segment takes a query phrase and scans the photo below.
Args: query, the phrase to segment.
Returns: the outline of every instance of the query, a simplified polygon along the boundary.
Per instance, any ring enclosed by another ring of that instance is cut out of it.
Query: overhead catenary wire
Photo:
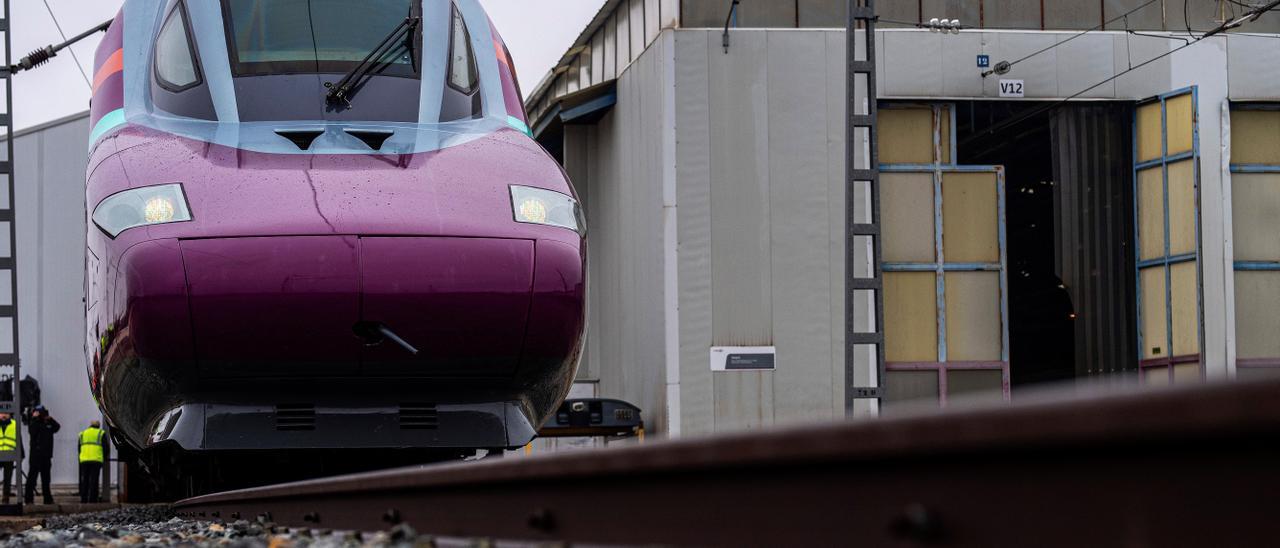
[[[47,0],[42,1],[63,41],[67,41],[67,38],[60,25],[56,16],[50,6]],[[92,91],[92,84],[88,78],[84,69],[73,49],[69,49],[73,59],[87,87],[89,87]]]
[[[1204,34],[1189,41],[1182,45],[1140,63],[1076,92],[1065,98],[1058,100],[1013,119],[991,127],[981,133],[988,135],[1013,127],[1027,120],[1049,112],[1058,108],[1064,104],[1116,79],[1198,43],[1212,36],[1240,26],[1248,22],[1255,20],[1263,14],[1280,6],[1280,0],[1274,0],[1266,5],[1257,8],[1229,22],[1225,22]],[[960,144],[964,144],[975,139],[976,135],[970,137]]]
[[[1147,7],[1155,3],[1158,0],[1148,0],[1142,4],[1118,16],[1112,18],[1063,40],[1026,55],[1013,61],[1003,61],[997,64],[997,68],[1001,68],[1006,70],[1019,63],[1061,46],[1084,35],[1100,30],[1112,23],[1125,19],[1130,15]],[[982,72],[984,78],[996,72],[995,68]]]

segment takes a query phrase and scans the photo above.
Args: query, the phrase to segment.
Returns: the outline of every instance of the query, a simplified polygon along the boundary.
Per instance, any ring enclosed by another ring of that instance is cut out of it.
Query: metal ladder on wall
[[[875,400],[869,412],[879,414],[885,376],[884,311],[884,280],[881,265],[882,247],[879,194],[875,35],[875,0],[847,0],[846,149],[846,180],[845,367],[845,416],[853,416],[858,400]],[[872,383],[858,387],[858,359],[874,367]],[[863,30],[863,47],[858,47],[857,30]],[[859,315],[863,315],[865,325],[859,325]]]
[[[11,376],[12,398],[0,397],[0,411],[10,413],[16,425],[17,444],[21,448],[20,393],[20,370],[18,346],[18,278],[16,257],[15,186],[14,170],[13,99],[10,18],[10,0],[3,0],[3,17],[0,21],[0,33],[4,34],[4,62],[0,69],[0,78],[3,82],[5,95],[4,111],[0,113],[0,130],[6,138],[4,143],[5,155],[0,162],[0,180],[4,180],[6,188],[0,188],[0,203],[0,238],[8,241],[0,240],[0,283],[7,282],[9,288],[0,288],[0,377]],[[21,497],[20,451],[0,451],[0,462],[13,462],[15,467],[14,474],[14,497]]]

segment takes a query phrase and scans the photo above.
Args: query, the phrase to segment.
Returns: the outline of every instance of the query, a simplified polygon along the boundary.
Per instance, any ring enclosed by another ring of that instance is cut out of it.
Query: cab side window
[[[174,92],[184,91],[200,84],[201,80],[186,22],[185,6],[181,2],[172,10],[157,37],[154,62],[155,74],[159,84],[167,90]]]
[[[449,52],[447,74],[440,116],[440,121],[444,122],[481,117],[483,112],[482,97],[478,91],[481,85],[477,60],[471,44],[471,37],[464,18],[455,5],[452,10],[449,39]]]
[[[470,95],[478,86],[478,72],[473,51],[471,47],[470,38],[465,22],[455,6],[452,11],[449,66],[449,85],[462,93]]]

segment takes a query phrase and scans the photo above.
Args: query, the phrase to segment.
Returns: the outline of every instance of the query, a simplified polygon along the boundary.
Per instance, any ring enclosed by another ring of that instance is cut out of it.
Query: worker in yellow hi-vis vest
[[[100,427],[99,421],[91,421],[89,428],[82,431],[79,435],[79,490],[82,503],[99,502],[99,476],[104,463],[104,453],[105,433]]]
[[[6,412],[0,412],[0,452],[11,452],[16,453],[18,449],[17,426],[17,421],[13,420],[10,414]],[[3,504],[8,504],[11,496],[12,477],[15,466],[15,461],[4,461],[0,465],[3,469]]]

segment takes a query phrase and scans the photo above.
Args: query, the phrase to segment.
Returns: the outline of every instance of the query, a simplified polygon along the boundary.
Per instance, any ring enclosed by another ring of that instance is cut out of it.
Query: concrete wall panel
[[[1109,98],[1115,96],[1115,81],[1108,81],[1114,74],[1114,64],[1100,61],[1114,58],[1115,41],[1111,36],[1090,34],[1071,39],[1074,35],[1059,35],[1061,46],[1057,47],[1059,95],[1064,97],[1078,94],[1082,97],[1097,98]],[[1106,81],[1101,85],[1097,83]]]
[[[826,73],[826,40],[811,33],[787,32],[770,35],[768,46],[769,159],[773,321],[774,343],[785,364],[774,375],[774,391],[779,395],[774,404],[775,419],[814,420],[832,417],[830,324],[830,252],[825,244],[829,238],[827,179],[827,132],[814,130],[826,126],[827,77],[844,78]]]
[[[1046,98],[1062,96],[1059,92],[1058,66],[1060,55],[1059,48],[1052,48],[1014,66],[1008,74],[998,77],[987,77],[984,82],[984,90],[990,97],[999,97],[998,83],[1000,79],[1020,79],[1025,81],[1025,95],[1029,98]],[[1055,33],[996,33],[993,38],[999,53],[992,58],[993,64],[999,59],[1014,61],[1056,44],[1062,35]]]
[[[826,32],[826,124],[828,219],[827,244],[830,264],[829,275],[831,292],[828,301],[830,325],[832,413],[836,416],[844,412],[844,386],[871,386],[876,384],[875,347],[864,346],[855,351],[853,379],[846,380],[845,363],[845,303],[843,298],[845,287],[846,239],[845,235],[847,199],[845,169],[846,140],[844,118],[846,111],[846,43],[844,33]],[[855,209],[868,212],[860,221],[869,220],[870,190],[868,185],[861,193],[854,191]],[[855,403],[854,413],[859,414],[869,413],[871,402],[864,400]],[[852,312],[871,321],[872,311],[869,306]]]
[[[1124,73],[1115,80],[1117,97],[1139,99],[1152,96],[1172,90],[1171,78],[1172,56],[1159,57],[1182,43],[1160,36],[1134,35],[1115,35],[1116,46],[1115,67],[1116,74]]]
[[[983,94],[984,79],[976,66],[976,56],[987,52],[983,34],[966,32],[960,34],[943,37],[945,47],[941,51],[941,66],[947,69],[942,74],[943,95],[948,97],[979,96]],[[956,70],[957,66],[967,70]]]
[[[583,379],[599,378],[598,396],[624,399],[641,407],[647,424],[661,434],[666,423],[663,285],[663,206],[662,97],[663,75],[662,46],[657,44],[618,79],[618,105],[591,129],[566,129],[566,163],[571,174],[583,171],[578,155],[587,156],[586,197],[590,253],[589,307],[592,321],[588,330],[588,357]]]
[[[1275,47],[1277,39],[1274,37],[1233,35],[1228,37],[1227,51],[1228,55],[1230,98],[1236,100],[1275,97],[1277,93],[1275,82],[1280,81],[1280,48]],[[1280,17],[1273,13],[1266,16],[1277,19]]]
[[[943,90],[942,81],[938,76],[943,72],[941,53],[946,36],[939,33],[913,32],[885,32],[883,36],[882,50],[884,55],[883,62],[878,64],[879,72],[883,79],[884,93],[890,96],[901,97],[941,96]]]
[[[676,160],[678,215],[680,329],[680,365],[681,425],[682,435],[710,434],[715,431],[714,393],[708,353],[712,343],[711,196],[711,149],[709,55],[714,52],[712,31],[681,31],[675,35],[676,137],[679,146]]]
[[[718,346],[751,345],[771,345],[773,341],[772,322],[769,224],[771,220],[769,205],[770,170],[767,71],[767,39],[764,33],[750,33],[737,40],[728,54],[711,54],[710,60],[711,130],[712,177],[711,181],[714,344]]]
[[[770,186],[768,63],[768,34],[747,32],[736,39],[728,54],[716,49],[709,57],[711,110],[711,174],[713,346],[770,346],[775,343],[773,330]],[[772,373],[740,372],[715,375],[716,430],[750,428],[772,421],[772,396],[765,400],[765,391],[772,389]],[[709,40],[718,43],[713,33],[708,35]]]

